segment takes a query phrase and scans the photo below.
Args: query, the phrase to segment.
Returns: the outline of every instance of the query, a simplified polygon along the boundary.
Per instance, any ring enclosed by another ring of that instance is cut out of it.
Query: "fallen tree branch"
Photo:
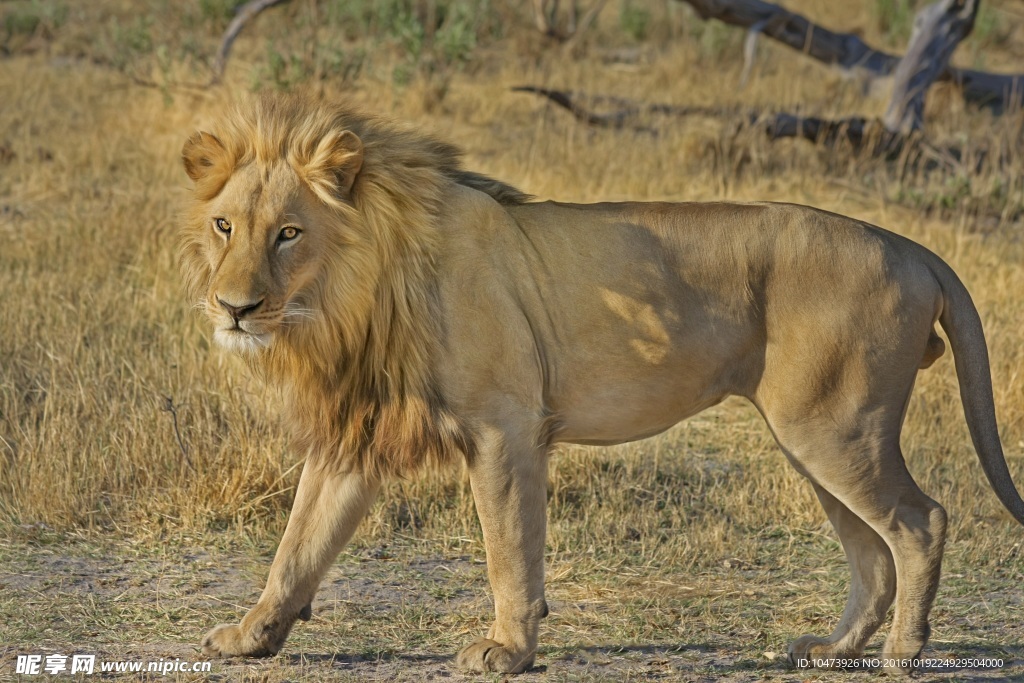
[[[840,119],[829,119],[785,113],[762,115],[751,123],[762,126],[770,139],[799,137],[831,148],[844,141],[857,150],[867,150],[873,155],[892,156],[898,154],[909,140],[908,136],[887,130],[879,120],[860,117],[848,117]]]
[[[760,28],[760,33],[827,64],[835,65],[845,70],[862,70],[874,76],[887,76],[893,73],[899,61],[899,57],[871,47],[855,34],[837,33],[813,23],[801,15],[791,12],[780,6],[761,0],[678,0],[691,6],[702,19],[716,19],[727,24],[748,29],[756,26]]]
[[[646,115],[662,115],[683,116],[694,115],[714,117],[729,116],[744,112],[737,108],[690,106],[677,106],[665,104],[642,104],[621,98],[604,96],[588,96],[584,94],[550,89],[534,86],[517,86],[510,89],[514,92],[524,92],[536,94],[569,111],[578,121],[594,126],[614,128],[629,128],[637,131],[650,132],[654,129],[639,124],[639,119]],[[610,105],[618,109],[605,113],[597,113],[587,106]]]
[[[665,104],[647,104],[612,96],[593,96],[577,92],[556,90],[532,86],[517,86],[511,90],[539,95],[571,113],[578,121],[598,127],[630,130],[658,135],[659,129],[640,123],[645,115],[698,116],[719,119],[739,119],[740,126],[763,130],[770,141],[785,138],[800,138],[830,148],[846,143],[853,151],[893,160],[907,153],[914,159],[910,164],[920,169],[978,173],[986,166],[999,172],[1019,167],[1021,153],[1014,148],[993,149],[985,144],[979,147],[937,146],[927,141],[919,130],[908,133],[887,130],[882,121],[876,118],[850,117],[831,119],[792,113],[766,112],[740,107],[681,106]],[[583,102],[596,106],[613,106],[619,109],[606,113],[594,113]]]
[[[212,66],[213,74],[209,85],[216,85],[222,80],[233,43],[244,28],[246,24],[266,9],[290,0],[251,0],[239,8],[222,37],[221,43]]]
[[[769,139],[797,137],[830,147],[845,142],[855,149],[867,151],[873,155],[893,156],[899,153],[907,142],[919,138],[886,130],[879,120],[860,117],[850,117],[836,120],[786,113],[767,113],[735,107],[676,106],[665,104],[641,104],[620,98],[608,97],[589,97],[583,94],[530,86],[518,86],[513,91],[537,94],[568,111],[579,121],[594,126],[614,128],[628,128],[642,133],[655,130],[638,122],[643,115],[657,114],[675,116],[705,116],[713,118],[740,117],[746,125],[763,129]],[[610,104],[619,108],[609,113],[595,113],[580,102]]]
[[[630,130],[658,135],[658,129],[640,123],[645,115],[700,116],[718,119],[739,119],[741,126],[762,130],[770,141],[785,138],[801,138],[829,148],[847,144],[853,151],[892,161],[906,155],[910,160],[909,165],[928,171],[940,169],[946,172],[979,172],[986,166],[999,171],[1019,166],[1019,153],[1014,150],[934,145],[926,140],[919,131],[904,133],[887,130],[880,119],[857,117],[832,119],[782,112],[764,112],[747,108],[733,107],[680,106],[665,104],[644,104],[618,97],[597,96],[530,86],[519,86],[511,90],[537,94],[571,113],[580,122],[599,127]],[[581,102],[592,103],[596,106],[615,106],[618,110],[599,114],[592,111]]]
[[[690,5],[702,19],[716,19],[727,24],[748,29],[758,27],[760,33],[826,64],[833,65],[847,71],[864,73],[876,77],[885,77],[894,74],[900,62],[900,57],[872,47],[855,34],[834,32],[782,7],[763,0],[676,0]],[[941,81],[951,81],[960,86],[965,100],[1000,113],[1008,109],[1021,106],[1024,93],[1024,74],[997,74],[947,66],[935,78]]]

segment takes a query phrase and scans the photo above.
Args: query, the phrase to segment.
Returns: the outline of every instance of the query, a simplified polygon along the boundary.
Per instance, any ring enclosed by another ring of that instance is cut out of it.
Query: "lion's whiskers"
[[[284,308],[283,322],[292,323],[302,322],[301,319],[313,320],[318,317],[317,313],[314,309],[304,308],[297,304],[293,303],[287,303]],[[289,320],[289,318],[298,318],[299,320]]]

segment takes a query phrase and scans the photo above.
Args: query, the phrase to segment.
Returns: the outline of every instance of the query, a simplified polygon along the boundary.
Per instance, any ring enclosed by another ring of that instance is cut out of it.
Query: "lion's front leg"
[[[481,449],[470,465],[470,480],[486,546],[488,575],[494,595],[495,621],[485,637],[479,638],[462,649],[457,656],[457,664],[462,668],[483,672],[519,673],[531,668],[536,652],[539,622],[547,613],[544,591],[544,554],[546,527],[546,484],[547,448],[538,448],[528,437],[494,433],[480,440]]]
[[[311,616],[311,601],[325,572],[365,515],[380,485],[358,473],[338,473],[319,461],[309,460],[304,467],[287,527],[273,562],[266,586],[258,602],[237,625],[219,625],[209,632],[202,641],[203,653],[211,657],[246,656],[270,656],[279,651],[296,619],[308,620]]]

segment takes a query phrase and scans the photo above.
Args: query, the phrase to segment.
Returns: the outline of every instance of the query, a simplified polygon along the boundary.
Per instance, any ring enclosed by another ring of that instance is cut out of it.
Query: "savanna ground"
[[[497,176],[545,199],[782,200],[813,204],[888,227],[927,245],[953,265],[975,296],[989,336],[998,416],[1011,472],[1024,485],[1024,143],[1020,113],[997,118],[963,105],[951,86],[936,87],[929,100],[927,132],[934,142],[1003,151],[976,169],[927,169],[906,157],[885,161],[798,141],[771,141],[729,119],[653,119],[654,133],[591,129],[509,87],[526,83],[677,104],[736,105],[834,116],[881,113],[886,97],[783,49],[762,43],[749,84],[740,90],[743,33],[700,21],[681,3],[640,0],[609,2],[598,24],[569,52],[534,30],[526,3],[479,0],[300,0],[264,13],[238,41],[223,87],[199,89],[233,0],[2,0],[0,15],[0,679],[13,678],[17,654],[97,654],[101,660],[202,660],[196,644],[212,624],[237,620],[255,600],[283,528],[301,463],[289,452],[274,400],[216,348],[179,290],[175,262],[176,216],[189,186],[177,157],[186,136],[254,89],[312,89],[406,118],[464,147],[469,167]],[[790,469],[752,407],[731,400],[654,439],[614,449],[560,447],[551,465],[547,571],[551,616],[544,622],[537,668],[519,681],[716,680],[870,680],[869,672],[794,671],[784,661],[786,643],[803,632],[830,633],[844,605],[849,576],[841,548],[807,484]],[[449,656],[485,628],[491,615],[482,542],[465,477],[453,470],[392,483],[322,585],[311,622],[297,625],[282,654],[269,660],[214,662],[212,674],[178,675],[181,680],[495,680],[455,671]],[[1003,669],[925,674],[926,680],[1024,677],[1024,533],[1001,508],[979,468],[964,423],[949,355],[919,377],[902,443],[910,468],[924,489],[948,508],[952,519],[928,655],[1003,658]],[[910,29],[907,2],[791,0],[788,5],[835,29],[859,30],[869,42],[898,49]],[[1018,2],[991,0],[956,59],[963,65],[1018,72],[1024,53],[1024,14]]]

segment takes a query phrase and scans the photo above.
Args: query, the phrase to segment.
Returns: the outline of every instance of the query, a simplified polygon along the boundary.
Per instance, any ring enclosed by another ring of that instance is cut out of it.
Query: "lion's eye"
[[[300,233],[299,229],[293,226],[287,226],[282,228],[279,234],[278,239],[279,242],[291,241],[297,238]]]
[[[225,235],[231,235],[232,227],[230,222],[223,218],[216,218],[214,222],[216,229],[220,232]]]

